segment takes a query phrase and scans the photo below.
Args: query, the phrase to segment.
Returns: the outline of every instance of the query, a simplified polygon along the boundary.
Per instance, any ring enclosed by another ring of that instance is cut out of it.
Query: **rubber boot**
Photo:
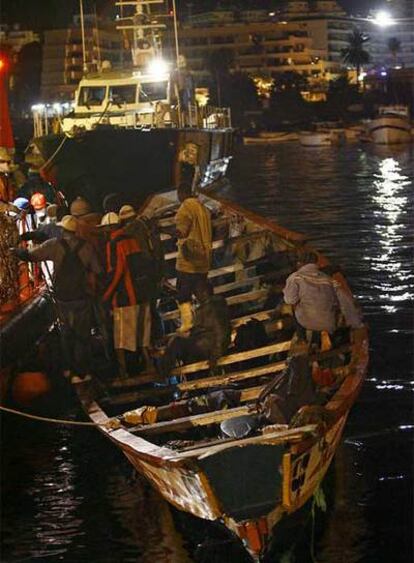
[[[181,327],[176,331],[181,334],[188,332],[192,328],[193,324],[193,318],[192,307],[191,302],[185,302],[183,303],[179,303],[179,308],[181,323]]]

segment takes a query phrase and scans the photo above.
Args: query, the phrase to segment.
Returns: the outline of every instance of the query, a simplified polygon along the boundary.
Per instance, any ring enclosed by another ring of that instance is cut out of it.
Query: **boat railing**
[[[191,103],[184,109],[162,102],[158,102],[146,108],[130,109],[113,114],[107,109],[104,114],[98,113],[85,116],[77,116],[76,113],[68,115],[69,111],[74,107],[70,104],[38,104],[32,107],[33,119],[33,136],[36,138],[51,134],[57,134],[63,131],[67,134],[86,129],[92,129],[100,125],[112,125],[116,127],[141,129],[142,128],[164,128],[183,127],[212,129],[231,128],[231,109],[226,107],[206,106],[200,106]],[[69,120],[64,123],[66,117]]]

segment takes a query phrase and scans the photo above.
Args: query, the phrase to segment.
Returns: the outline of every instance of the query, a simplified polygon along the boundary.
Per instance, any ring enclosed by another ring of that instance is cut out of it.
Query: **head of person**
[[[318,256],[316,252],[312,251],[303,251],[298,255],[297,264],[298,268],[310,264],[317,264],[318,262]]]
[[[11,162],[12,164],[12,159],[9,153],[5,148],[1,147],[0,148],[0,173],[4,173],[5,174],[10,172]]]
[[[120,210],[119,213],[119,219],[122,224],[126,224],[131,222],[135,219],[137,215],[134,209],[131,205],[123,205]]]
[[[66,215],[62,217],[61,221],[56,224],[61,227],[63,227],[62,228],[66,234],[75,234],[77,230],[78,226],[78,222],[77,218],[72,215]]]
[[[92,210],[91,206],[87,200],[81,196],[77,196],[72,202],[70,206],[70,214],[78,219],[80,219],[90,214]]]
[[[46,211],[47,203],[46,198],[43,193],[39,192],[37,192],[32,195],[30,202],[37,216],[40,220],[44,219],[46,216]]]
[[[194,289],[194,293],[196,297],[199,302],[202,302],[206,300],[211,296],[213,295],[213,286],[207,281],[203,280],[199,280],[196,285]]]
[[[105,215],[110,212],[113,212],[118,214],[122,205],[122,196],[118,193],[114,192],[109,194],[104,197],[102,204]]]
[[[21,211],[28,211],[30,208],[30,203],[28,199],[23,197],[18,197],[13,201],[13,205]]]
[[[179,201],[182,202],[187,198],[192,197],[192,187],[189,183],[185,183],[183,182],[178,186],[177,191],[177,196]]]
[[[117,229],[118,228],[120,224],[120,220],[118,215],[117,214],[113,212],[109,212],[102,217],[101,222],[99,226],[100,229],[107,233]]]

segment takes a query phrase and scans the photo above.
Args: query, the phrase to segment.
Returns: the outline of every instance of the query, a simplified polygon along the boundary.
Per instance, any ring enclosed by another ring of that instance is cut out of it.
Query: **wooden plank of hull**
[[[159,422],[152,424],[136,426],[129,429],[130,432],[134,432],[148,434],[159,434],[167,432],[175,432],[184,430],[195,427],[204,426],[214,423],[218,423],[233,417],[244,415],[250,413],[257,412],[249,406],[242,406],[229,409],[184,417],[170,421]]]
[[[211,376],[204,378],[185,382],[178,384],[179,390],[183,392],[188,391],[192,391],[224,385],[227,385],[241,381],[266,375],[274,374],[286,368],[286,361],[276,362],[255,368],[232,373],[230,374],[218,376]]]
[[[265,299],[269,293],[269,289],[261,289],[253,291],[247,293],[228,297],[226,299],[228,306],[240,304],[258,300]],[[179,317],[179,313],[178,308],[161,315],[164,320],[172,320]]]
[[[217,367],[222,366],[237,362],[260,357],[271,354],[279,353],[289,351],[291,344],[291,340],[274,344],[275,343],[243,352],[239,352],[221,357],[217,363]],[[200,361],[195,363],[180,367],[181,368],[175,368],[172,373],[175,375],[185,375],[199,371],[209,369],[209,361]]]

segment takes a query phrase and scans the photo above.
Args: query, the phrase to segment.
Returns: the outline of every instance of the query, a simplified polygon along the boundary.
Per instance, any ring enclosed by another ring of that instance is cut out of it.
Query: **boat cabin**
[[[87,76],[81,80],[75,95],[74,111],[62,120],[62,131],[69,133],[78,128],[89,130],[98,125],[111,125],[122,127],[171,126],[172,112],[168,111],[170,102],[170,78],[168,74],[157,76],[136,72],[127,73],[116,72],[90,76]]]

